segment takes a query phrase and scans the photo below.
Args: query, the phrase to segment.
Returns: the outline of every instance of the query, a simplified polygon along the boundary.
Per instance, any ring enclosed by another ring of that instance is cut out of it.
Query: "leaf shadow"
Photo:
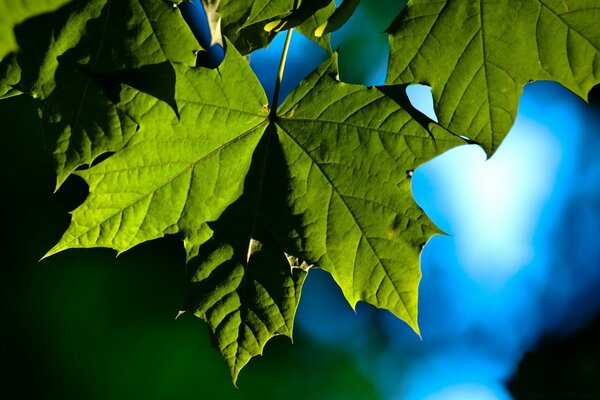
[[[291,182],[289,170],[274,124],[270,124],[255,150],[249,171],[244,182],[244,188],[242,196],[226,208],[218,219],[208,223],[214,236],[200,247],[198,256],[188,261],[189,273],[193,275],[208,255],[213,254],[225,243],[233,249],[232,260],[248,266],[250,258],[249,249],[253,243],[260,243],[261,249],[259,259],[253,261],[258,265],[268,260],[290,271],[290,264],[285,254],[300,255],[301,225],[299,216],[295,216],[287,205]],[[248,270],[252,275],[257,271]]]
[[[287,255],[297,249],[297,225],[286,201],[290,184],[289,173],[273,123],[267,129],[254,153],[249,173],[246,177],[242,196],[228,207],[218,219],[208,224],[214,233],[212,238],[200,246],[198,255],[188,261],[188,279],[182,311],[192,312],[207,322],[213,347],[219,349],[225,359],[235,384],[240,370],[253,357],[262,353],[263,347],[270,338],[277,335],[292,336],[293,322],[307,270],[294,267]]]

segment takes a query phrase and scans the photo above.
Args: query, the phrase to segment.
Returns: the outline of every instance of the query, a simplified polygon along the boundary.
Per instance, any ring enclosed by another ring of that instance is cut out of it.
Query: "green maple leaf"
[[[413,0],[389,30],[391,49],[388,82],[404,83],[421,82],[431,86],[437,115],[441,124],[453,132],[466,136],[482,145],[488,154],[493,153],[511,127],[517,112],[518,103],[524,84],[533,80],[555,80],[585,99],[592,86],[600,82],[600,31],[597,26],[600,15],[600,3],[595,0],[514,0],[498,1],[476,0]]]
[[[49,254],[73,247],[110,247],[122,252],[142,242],[183,230],[186,236],[186,247],[190,253],[206,240],[206,222],[216,220],[226,207],[241,196],[244,178],[249,167],[253,151],[261,137],[267,113],[262,107],[268,102],[261,87],[245,60],[229,55],[219,70],[193,68],[180,64],[173,64],[176,75],[175,96],[179,110],[179,121],[171,106],[126,86],[120,94],[122,100],[116,106],[141,122],[139,130],[122,149],[93,168],[75,172],[89,182],[90,194],[85,203],[73,213],[72,223],[59,243]],[[237,162],[225,166],[222,153],[226,153],[228,158]]]
[[[402,87],[368,88],[336,81],[337,65],[335,57],[312,74],[287,98],[277,115],[267,109],[265,93],[243,57],[230,44],[225,59],[217,71],[175,64],[176,80],[175,100],[179,110],[179,120],[170,106],[125,86],[118,106],[141,122],[139,131],[115,154],[91,168],[75,173],[87,180],[90,195],[73,213],[71,224],[61,240],[47,255],[75,247],[110,247],[121,253],[139,243],[176,232],[184,239],[191,277],[183,310],[192,312],[208,322],[215,342],[225,358],[234,380],[251,357],[261,353],[268,338],[280,334],[290,335],[307,265],[314,263],[332,274],[353,307],[360,300],[390,310],[417,331],[417,303],[420,249],[436,229],[412,199],[407,171],[463,141],[412,110]]]
[[[15,26],[27,19],[37,15],[53,11],[72,0],[2,0],[0,3],[0,60],[8,54],[19,49],[13,31]]]
[[[229,293],[236,293],[239,284],[250,288],[252,278],[240,275],[237,255],[242,254],[253,262],[264,258],[259,250],[248,256],[248,241],[243,249],[239,248],[240,239],[234,234],[219,229],[223,221],[210,228],[211,221],[217,221],[222,213],[241,196],[244,184],[255,150],[268,125],[267,99],[261,86],[245,60],[231,47],[218,71],[175,64],[176,78],[175,96],[179,110],[179,119],[168,104],[154,102],[151,97],[126,87],[120,97],[126,100],[118,105],[140,120],[140,128],[123,149],[92,168],[76,172],[88,182],[90,194],[84,204],[73,212],[71,225],[59,243],[48,254],[75,247],[108,247],[122,252],[140,243],[169,234],[180,233],[183,237],[190,265],[201,264],[193,275],[187,295],[196,301],[187,300],[185,309],[192,311],[192,305],[198,309],[197,314],[204,317],[214,331],[216,343],[229,342],[231,332],[221,332],[222,320],[229,315],[231,303],[227,301]],[[235,378],[247,354],[237,350],[233,361],[228,348],[220,346]],[[281,284],[280,292],[286,289],[286,280],[301,286],[302,274],[291,275],[291,267],[287,264],[288,275],[274,282]],[[265,303],[267,298],[253,298],[247,288],[240,301]],[[223,255],[232,257],[230,271],[217,268]],[[239,236],[248,230],[248,223],[240,221],[234,229]],[[262,277],[260,268],[256,273],[258,282],[275,281],[273,276]],[[245,342],[255,336],[241,336],[240,348],[254,348]],[[278,321],[272,323],[275,328],[269,335],[284,333]],[[299,294],[290,298],[273,294],[277,298],[297,301]],[[205,289],[198,295],[197,290],[200,285]],[[217,276],[210,274],[211,269],[216,269]],[[197,259],[200,249],[204,258]],[[251,326],[251,322],[244,320],[244,324]],[[264,239],[267,248],[272,245]],[[208,288],[206,282],[216,285]],[[284,318],[293,318],[293,312]],[[252,317],[244,311],[245,318]]]
[[[115,106],[117,89],[107,81],[106,75],[119,73],[120,79],[134,85],[142,77],[152,78],[161,75],[162,85],[154,85],[153,94],[172,104],[172,84],[174,72],[170,62],[182,62],[191,64],[195,62],[194,50],[198,50],[198,45],[177,9],[162,1],[150,0],[76,0],[54,13],[29,20],[20,27],[18,37],[21,53],[7,61],[11,70],[10,85],[43,100],[42,119],[46,135],[47,146],[53,153],[57,171],[57,187],[79,166],[92,163],[102,152],[119,150],[134,134],[137,124],[131,117]]]
[[[291,255],[299,252],[299,240],[298,227],[287,206],[287,199],[290,181],[289,172],[275,131],[272,126],[266,129],[255,151],[250,169],[245,181],[243,195],[226,209],[219,219],[209,225],[214,234],[211,239],[197,249],[188,249],[188,266],[193,273],[189,283],[183,310],[193,312],[208,323],[216,346],[223,354],[235,383],[241,369],[252,357],[261,353],[266,342],[275,335],[285,335],[291,338],[294,318],[300,297],[301,289],[309,267],[306,263],[300,263]]]
[[[422,247],[431,235],[439,232],[414,202],[410,188],[410,172],[420,164],[463,142],[412,109],[402,86],[367,88],[337,81],[337,58],[332,58],[304,81],[288,97],[281,106],[276,124],[292,177],[290,200],[293,214],[301,217],[303,258],[330,272],[352,307],[361,300],[380,308],[388,309],[418,332],[417,313],[417,290],[420,277],[419,256]]]

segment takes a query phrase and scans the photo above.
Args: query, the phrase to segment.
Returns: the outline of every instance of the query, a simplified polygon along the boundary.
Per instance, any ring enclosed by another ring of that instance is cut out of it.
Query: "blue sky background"
[[[184,252],[177,237],[146,243],[116,258],[114,252],[104,249],[67,251],[38,263],[39,258],[57,241],[69,222],[68,212],[84,200],[88,190],[80,178],[71,177],[55,195],[51,157],[43,148],[42,134],[33,101],[23,96],[0,101],[0,127],[6,151],[0,161],[0,178],[3,183],[1,215],[5,228],[0,297],[5,326],[0,332],[0,398],[121,399],[275,398],[298,399],[472,399],[547,398],[600,395],[598,320],[600,277],[600,161],[600,118],[596,110],[554,83],[543,82],[526,85],[516,123],[497,153],[488,162],[477,145],[456,148],[418,168],[413,175],[413,191],[417,202],[448,236],[433,237],[422,254],[423,279],[420,289],[420,322],[423,340],[387,312],[360,303],[354,314],[327,273],[312,269],[304,288],[292,346],[284,337],[268,342],[264,357],[258,357],[241,373],[238,390],[231,385],[224,362],[210,344],[204,323],[187,315],[175,321],[184,291]],[[332,40],[340,55],[341,79],[351,82],[382,83],[387,63],[387,38],[383,31],[402,6],[402,1],[363,1],[356,15]],[[322,50],[295,32],[282,88],[288,92],[327,56]],[[251,64],[270,94],[284,38],[279,36],[267,50],[251,55]],[[408,92],[415,106],[434,118],[428,88],[411,87]],[[578,333],[591,320],[596,328]]]

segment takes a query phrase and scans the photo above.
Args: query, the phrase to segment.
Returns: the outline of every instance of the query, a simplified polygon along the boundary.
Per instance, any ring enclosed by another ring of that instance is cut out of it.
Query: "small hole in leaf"
[[[410,169],[412,170],[407,170],[406,173],[407,178],[410,179],[412,178],[414,171],[415,170]]]
[[[431,87],[425,85],[419,84],[409,85],[406,89],[406,93],[413,107],[431,119],[437,122],[438,120],[434,108],[434,104],[432,94]]]

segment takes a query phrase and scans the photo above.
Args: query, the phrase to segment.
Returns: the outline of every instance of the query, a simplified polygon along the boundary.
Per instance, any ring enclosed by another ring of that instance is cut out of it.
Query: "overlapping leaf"
[[[87,20],[97,18],[101,9],[101,4],[92,2],[82,7],[84,3],[80,2],[72,2],[64,8],[53,13],[29,19],[15,29],[16,38],[19,46],[19,52],[3,59],[0,65],[11,73],[2,76],[0,83],[3,91],[11,90],[29,93],[36,97],[43,98],[51,93],[56,86],[54,76],[58,67],[58,57],[74,47],[84,34]],[[69,26],[66,30],[62,28]],[[75,14],[75,18],[70,17]]]
[[[14,26],[34,16],[55,10],[72,0],[0,0],[0,59],[4,58],[7,54],[18,50],[18,48],[13,31]]]
[[[319,45],[329,53],[332,52],[330,40],[330,33],[328,32],[318,36],[315,33],[319,27],[326,23],[336,11],[335,3],[332,0],[328,5],[318,10],[299,25],[294,28],[305,36]]]
[[[18,36],[21,52],[14,60],[19,72],[19,81],[15,88],[45,100],[42,112],[48,147],[53,152],[57,169],[57,186],[80,165],[89,164],[102,152],[118,150],[134,133],[137,124],[115,106],[115,88],[108,84],[103,75],[120,72],[122,79],[134,85],[145,78],[160,73],[164,90],[154,94],[172,104],[173,76],[172,61],[195,63],[194,50],[198,49],[198,44],[175,8],[160,0],[94,0],[90,1],[76,0],[57,12],[29,20],[20,27]]]
[[[597,24],[600,19],[600,3],[595,0],[510,0],[500,1],[478,0],[413,0],[389,30],[391,47],[389,81],[398,83],[421,82],[431,85],[437,114],[441,124],[457,134],[464,135],[480,143],[489,154],[496,149],[513,123],[523,85],[531,80],[555,80],[585,99],[592,86],[600,82],[600,31]]]
[[[222,31],[235,45],[242,54],[247,54],[254,50],[267,46],[279,30],[305,25],[299,30],[328,49],[328,43],[314,36],[313,32],[335,9],[333,0],[261,0],[250,2],[244,2],[237,0],[220,0],[219,12],[222,18]]]

